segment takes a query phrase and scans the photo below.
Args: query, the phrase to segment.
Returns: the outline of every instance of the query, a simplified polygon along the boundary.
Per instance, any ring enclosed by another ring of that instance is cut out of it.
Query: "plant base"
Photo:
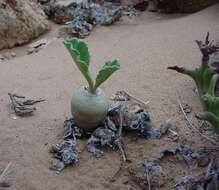
[[[95,93],[90,93],[86,87],[80,87],[79,89],[75,91],[72,97],[71,104],[71,111],[77,125],[79,127],[87,131],[92,131],[97,128],[100,123],[101,122],[105,119],[109,106],[108,100],[107,99],[104,93],[101,89],[97,89]]]

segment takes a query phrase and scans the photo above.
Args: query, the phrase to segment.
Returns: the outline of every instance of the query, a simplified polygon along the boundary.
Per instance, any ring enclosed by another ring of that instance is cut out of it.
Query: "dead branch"
[[[148,170],[146,170],[146,174],[148,186],[148,190],[151,190],[150,178]]]
[[[11,172],[10,168],[11,166],[11,162],[9,162],[5,169],[3,171],[1,175],[0,176],[0,187],[10,187],[11,185],[8,181],[8,174],[9,176]]]
[[[125,91],[124,91],[128,96],[139,103],[144,104],[142,105],[147,106],[149,103],[149,101],[145,102],[143,100],[139,100],[141,99],[135,97],[131,94]]]
[[[122,144],[122,135],[123,121],[121,109],[120,107],[119,118],[119,123],[120,121],[119,128],[117,134],[116,141],[115,139],[115,144],[116,144],[119,150],[123,160],[125,162],[127,161],[126,152],[125,154],[124,148]]]
[[[9,96],[11,101],[11,106],[14,111],[16,115],[20,116],[24,116],[31,115],[36,109],[33,105],[37,103],[45,101],[45,99],[33,100],[29,99],[25,99],[25,96],[20,96],[16,94],[8,93]]]
[[[113,96],[112,98],[111,96],[111,100],[118,101],[128,101],[132,99],[137,102],[145,106],[146,108],[147,106],[149,102],[150,101],[145,102],[135,97],[126,91],[124,90],[120,91],[117,91]]]
[[[119,166],[118,170],[116,170],[116,171],[113,175],[110,180],[110,182],[112,182],[116,181],[116,180],[118,176],[122,170],[123,168],[123,164],[120,164],[120,168]]]

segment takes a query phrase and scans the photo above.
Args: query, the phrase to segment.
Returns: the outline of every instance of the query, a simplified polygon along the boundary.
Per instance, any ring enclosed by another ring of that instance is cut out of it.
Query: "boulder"
[[[167,13],[192,13],[200,10],[207,7],[207,6],[211,5],[217,1],[218,0],[149,0],[149,6],[148,10],[151,11],[157,11]]]
[[[0,49],[7,48],[11,48],[17,45],[20,45],[26,43],[42,34],[48,30],[49,26],[48,22],[44,13],[37,3],[33,1],[29,0],[1,0],[0,3]]]

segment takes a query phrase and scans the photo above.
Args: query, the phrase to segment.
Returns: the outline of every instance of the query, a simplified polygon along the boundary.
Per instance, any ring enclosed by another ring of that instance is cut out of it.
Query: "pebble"
[[[5,59],[3,55],[0,54],[0,60],[4,60]]]
[[[0,54],[0,60],[9,60],[15,57],[16,57],[16,53],[14,52],[4,52],[6,53]]]

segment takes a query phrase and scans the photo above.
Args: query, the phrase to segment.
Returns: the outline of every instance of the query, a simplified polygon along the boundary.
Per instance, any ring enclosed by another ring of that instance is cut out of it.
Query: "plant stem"
[[[217,117],[214,113],[208,112],[204,112],[200,114],[200,118],[205,120],[212,124],[213,127],[214,125],[214,129],[218,134],[219,130],[219,117]]]
[[[88,83],[89,88],[89,92],[93,94],[95,93],[94,84],[94,83],[91,77],[90,72],[89,74],[86,78],[86,79]]]

